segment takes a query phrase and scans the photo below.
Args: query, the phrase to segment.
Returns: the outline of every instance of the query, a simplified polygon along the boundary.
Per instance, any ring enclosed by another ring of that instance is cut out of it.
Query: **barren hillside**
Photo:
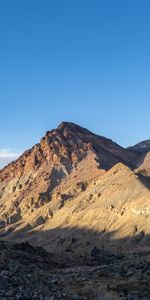
[[[109,139],[92,133],[86,129],[72,123],[62,122],[57,129],[47,132],[38,144],[0,171],[0,234],[1,246],[0,259],[7,257],[9,263],[5,264],[1,263],[3,271],[2,277],[12,295],[12,299],[25,299],[23,298],[13,298],[13,295],[18,295],[18,291],[14,286],[14,281],[10,283],[13,270],[9,265],[17,266],[17,270],[12,280],[18,280],[21,271],[21,283],[25,289],[28,283],[27,274],[31,275],[31,281],[29,285],[30,295],[27,299],[31,299],[32,286],[34,291],[35,299],[74,299],[99,299],[99,295],[107,296],[107,299],[120,299],[120,285],[124,295],[134,296],[122,299],[141,299],[143,294],[145,298],[150,292],[146,287],[149,281],[148,272],[150,260],[150,199],[149,158],[149,152],[143,153],[130,148],[124,149]],[[146,271],[143,283],[138,292],[138,298],[136,298],[136,290],[139,286],[139,276]],[[42,281],[40,286],[36,284],[35,277],[39,282],[39,275]],[[54,282],[48,283],[46,276],[51,277]],[[0,289],[0,295],[5,295],[5,291]],[[36,267],[36,275],[34,271],[34,263]],[[24,288],[21,293],[25,297]],[[78,280],[83,283],[81,288]],[[132,278],[130,274],[134,275],[134,283]],[[52,290],[47,287],[50,283]],[[101,276],[103,281],[98,281]],[[44,298],[47,293],[49,298]],[[114,285],[111,287],[112,279]]]

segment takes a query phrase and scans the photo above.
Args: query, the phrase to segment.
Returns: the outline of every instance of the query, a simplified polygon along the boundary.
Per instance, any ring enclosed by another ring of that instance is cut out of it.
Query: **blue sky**
[[[0,0],[0,7],[0,133],[0,165],[12,155],[11,159],[18,153],[30,147],[39,141],[46,131],[56,127],[62,120],[75,122],[100,134],[111,138],[123,146],[134,144],[140,140],[149,139],[150,83],[150,0],[144,0],[64,0]]]

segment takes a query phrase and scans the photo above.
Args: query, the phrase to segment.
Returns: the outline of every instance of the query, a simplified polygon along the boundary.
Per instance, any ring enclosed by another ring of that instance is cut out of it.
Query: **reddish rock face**
[[[2,229],[7,226],[14,225],[23,220],[25,221],[31,217],[35,218],[35,212],[38,216],[33,222],[36,226],[44,222],[44,218],[53,217],[56,211],[64,206],[66,200],[74,198],[81,192],[84,192],[90,183],[102,176],[118,163],[133,167],[135,162],[139,158],[138,154],[123,148],[115,143],[111,140],[99,135],[94,134],[86,129],[72,123],[66,122],[62,122],[56,129],[47,132],[40,142],[31,149],[26,151],[16,160],[0,171],[0,199],[1,203],[0,212],[0,223]],[[39,212],[42,207],[42,214]]]
[[[91,151],[94,155],[100,169],[107,170],[111,167],[118,162],[123,162],[128,165],[132,164],[134,160],[137,155],[121,147],[115,143],[111,140],[94,134],[87,130],[79,126],[68,122],[64,122],[59,125],[57,129],[47,132],[45,136],[41,139],[40,143],[35,145],[32,149],[26,151],[15,161],[10,164],[0,171],[0,179],[2,182],[5,181],[23,176],[27,176],[32,173],[32,175],[37,172],[41,171],[42,173],[46,169],[51,175],[51,169],[54,167],[62,166],[67,174],[71,172],[75,165],[84,160]]]

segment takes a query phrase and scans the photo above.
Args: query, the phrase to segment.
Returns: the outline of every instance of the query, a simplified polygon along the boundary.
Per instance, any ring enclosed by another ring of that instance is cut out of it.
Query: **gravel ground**
[[[55,256],[45,251],[40,247],[35,248],[26,243],[18,245],[13,245],[9,243],[0,242],[0,300],[9,300],[20,299],[29,300],[33,299],[42,300],[68,299],[81,300],[88,300],[101,299],[105,300],[118,299],[132,299],[139,300],[143,299],[147,300],[150,299],[150,253],[136,254],[122,257],[112,260],[107,264],[103,265],[99,265],[94,261],[87,261],[87,266],[84,259],[83,266],[79,266],[77,262],[73,266],[64,262],[57,262]]]

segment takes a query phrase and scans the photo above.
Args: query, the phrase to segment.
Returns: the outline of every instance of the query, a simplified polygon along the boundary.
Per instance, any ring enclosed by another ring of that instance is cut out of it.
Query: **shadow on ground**
[[[100,231],[85,228],[73,227],[68,227],[51,229],[46,231],[42,231],[42,227],[38,232],[38,228],[33,228],[28,225],[21,230],[11,233],[6,236],[2,236],[0,240],[6,240],[17,243],[25,242],[29,242],[31,245],[43,247],[44,249],[52,254],[57,262],[64,263],[67,265],[74,264],[78,265],[83,264],[109,264],[115,261],[124,257],[134,256],[135,255],[141,257],[144,255],[150,255],[150,235],[146,235],[143,231],[136,233],[130,237],[126,237],[117,239],[116,236],[117,232],[115,231],[112,232]]]

